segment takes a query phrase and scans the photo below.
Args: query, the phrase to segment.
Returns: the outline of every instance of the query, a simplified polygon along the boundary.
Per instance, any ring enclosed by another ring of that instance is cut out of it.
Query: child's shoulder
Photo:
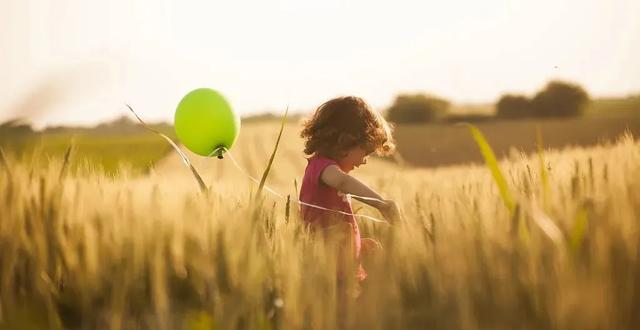
[[[317,154],[315,154],[311,156],[306,158],[308,162],[308,166],[315,165],[320,166],[324,165],[327,166],[333,164],[337,164],[337,163],[334,159]]]
[[[325,184],[321,178],[321,177],[325,170],[333,165],[337,165],[337,162],[331,158],[318,155],[313,155],[306,158],[308,161],[304,174],[302,182],[301,195],[308,198],[333,198],[332,196],[328,197],[325,194],[335,194],[335,192],[330,189],[334,189]],[[301,200],[303,200],[301,196]]]

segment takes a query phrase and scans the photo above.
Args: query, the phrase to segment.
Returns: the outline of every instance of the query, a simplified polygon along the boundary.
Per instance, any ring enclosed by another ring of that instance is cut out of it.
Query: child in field
[[[372,110],[361,98],[350,96],[333,99],[321,105],[315,112],[312,117],[304,122],[301,136],[305,141],[305,154],[310,155],[301,185],[299,201],[353,214],[350,194],[374,199],[354,198],[378,209],[384,218],[392,222],[399,218],[399,213],[396,203],[389,199],[385,199],[372,189],[348,173],[355,168],[365,164],[369,155],[374,152],[381,156],[392,154],[395,148],[391,132],[391,126],[377,113]],[[302,204],[300,210],[304,222],[315,232],[320,231],[325,239],[339,241],[338,270],[338,284],[344,281],[346,276],[355,276],[356,282],[364,281],[367,275],[360,261],[362,255],[381,248],[381,244],[372,239],[360,237],[359,228],[354,216],[315,208]],[[342,269],[343,264],[355,265],[355,269]]]

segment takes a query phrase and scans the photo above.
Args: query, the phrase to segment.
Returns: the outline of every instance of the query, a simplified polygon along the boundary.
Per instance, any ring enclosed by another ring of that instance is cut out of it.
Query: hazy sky
[[[492,102],[505,92],[533,94],[549,80],[556,78],[579,82],[594,96],[623,95],[640,91],[640,0],[487,0],[411,1],[263,0],[253,1],[121,0],[99,1],[75,0],[1,0],[0,8],[0,121],[16,115],[31,116],[37,125],[65,123],[88,123],[112,118],[125,113],[122,103],[128,102],[149,120],[171,120],[176,105],[185,92],[198,87],[210,87],[221,91],[239,113],[282,111],[288,103],[293,110],[308,110],[337,95],[354,94],[362,97],[378,110],[388,106],[399,92],[428,92],[448,98],[455,102]]]

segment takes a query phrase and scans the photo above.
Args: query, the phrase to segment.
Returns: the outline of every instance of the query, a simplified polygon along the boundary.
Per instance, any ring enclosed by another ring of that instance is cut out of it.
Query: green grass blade
[[[147,125],[137,114],[129,104],[124,104],[133,114],[141,125],[148,130],[152,132],[165,139],[171,146],[179,155],[186,166],[189,167],[198,184],[202,193],[208,193],[208,189],[200,175],[190,161],[186,155],[180,149],[173,140],[163,133]]]
[[[74,145],[74,141],[72,140],[65,152],[63,160],[63,164],[59,174],[59,179],[62,180],[65,176],[68,170],[71,153]]]
[[[587,209],[583,206],[581,206],[575,216],[573,226],[569,234],[569,242],[571,250],[575,253],[578,252],[583,243],[587,228],[588,224],[588,214]]]
[[[494,153],[484,136],[478,128],[471,124],[467,123],[460,123],[467,127],[475,140],[486,163],[491,172],[495,182],[498,187],[501,197],[505,205],[513,215],[516,207],[515,202],[511,194],[506,180],[500,169]]]
[[[261,193],[269,173],[278,148],[282,133],[285,125],[288,112],[288,107],[287,107],[284,114],[282,118],[281,125],[275,145],[266,168],[265,168],[256,194],[256,198],[261,195]]]

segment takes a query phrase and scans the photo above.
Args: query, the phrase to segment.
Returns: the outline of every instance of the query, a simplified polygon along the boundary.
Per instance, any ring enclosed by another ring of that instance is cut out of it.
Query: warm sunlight
[[[0,3],[0,73],[0,120],[21,114],[31,117],[37,125],[52,123],[90,123],[115,117],[124,111],[119,105],[125,101],[135,104],[153,119],[169,119],[180,96],[190,89],[206,85],[221,90],[240,113],[282,111],[287,104],[295,111],[308,111],[322,99],[346,93],[361,95],[377,108],[388,106],[397,92],[410,91],[434,93],[458,102],[491,103],[504,92],[533,93],[551,78],[559,78],[579,82],[595,96],[623,95],[640,90],[640,20],[640,2],[629,0],[514,1],[500,0],[476,1],[461,0],[447,1],[249,1],[82,1],[10,0]],[[53,101],[24,113],[20,106],[29,95],[39,95],[55,81],[57,91]]]

